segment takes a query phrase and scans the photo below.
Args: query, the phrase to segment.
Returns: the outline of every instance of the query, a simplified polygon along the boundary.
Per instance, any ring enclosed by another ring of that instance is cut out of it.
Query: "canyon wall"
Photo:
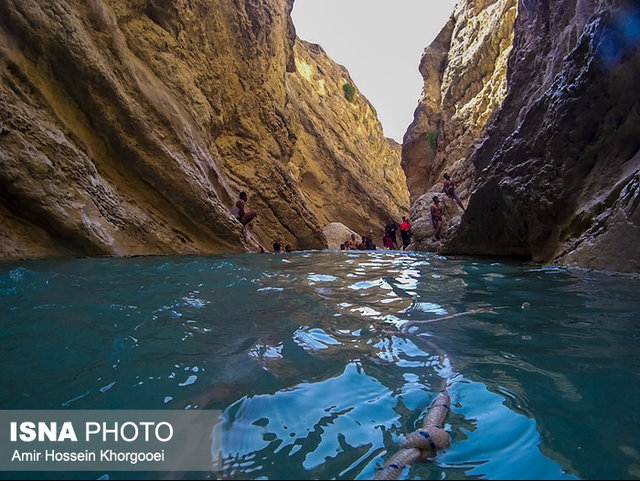
[[[506,89],[507,60],[511,51],[514,24],[517,10],[517,0],[459,1],[450,19],[433,42],[424,51],[419,68],[424,81],[423,91],[412,122],[403,139],[402,163],[411,197],[414,240],[413,247],[419,250],[435,250],[439,246],[432,240],[433,231],[428,213],[432,197],[438,194],[445,205],[445,228],[458,225],[462,211],[454,202],[442,197],[442,176],[445,172],[458,181],[457,191],[465,203],[470,194],[475,172],[469,153],[483,128],[491,116],[501,105]]]
[[[354,103],[346,101],[340,82],[349,78],[344,70],[338,79],[325,79],[328,94],[318,98],[324,106],[314,106],[304,93],[316,89],[308,85],[307,70],[300,72],[301,58],[313,71],[316,48],[298,43],[290,16],[293,0],[127,0],[7,0],[0,3],[0,258],[60,255],[118,255],[172,253],[210,253],[255,250],[276,240],[305,250],[327,246],[321,229],[331,220],[361,229],[375,226],[409,206],[398,151],[389,150],[373,110],[357,91]],[[228,212],[242,190],[249,194],[248,206],[259,214],[246,230]],[[311,112],[333,112],[353,114],[340,132]],[[343,209],[327,210],[335,194],[345,192]],[[358,146],[366,141],[377,147],[359,150]],[[372,203],[369,191],[380,194]],[[319,168],[327,163],[328,173]]]
[[[389,216],[397,220],[409,211],[409,199],[404,172],[400,164],[401,147],[394,140],[385,138],[375,110],[365,97],[355,90],[350,100],[345,97],[345,86],[355,86],[346,69],[332,61],[320,46],[297,40],[294,50],[297,74],[288,77],[287,84],[290,94],[292,123],[297,140],[287,168],[292,174],[303,192],[305,202],[316,214],[321,225],[325,225],[338,219],[342,223],[362,234],[373,228],[377,238],[381,238]]]
[[[468,190],[474,174],[467,155],[471,146],[486,123],[494,109],[500,106],[505,95],[507,60],[511,49],[516,11],[516,0],[459,1],[450,19],[436,38],[424,51],[419,68],[424,84],[420,102],[414,113],[414,119],[403,139],[402,165],[406,173],[412,202],[442,182],[442,174],[447,171],[462,182],[463,190]]]
[[[640,271],[640,134],[640,101],[635,80],[640,70],[640,10],[634,2],[610,0],[560,0],[556,2],[520,0],[513,30],[513,46],[508,58],[505,95],[499,107],[494,109],[463,159],[473,183],[461,185],[462,194],[471,191],[467,208],[458,226],[453,226],[444,245],[438,247],[441,253],[498,256],[513,256],[540,261],[623,271]],[[424,199],[418,212],[413,206],[411,215],[421,216],[427,226],[428,204]],[[428,247],[429,228],[425,228],[417,244]],[[479,4],[469,0],[468,6]]]

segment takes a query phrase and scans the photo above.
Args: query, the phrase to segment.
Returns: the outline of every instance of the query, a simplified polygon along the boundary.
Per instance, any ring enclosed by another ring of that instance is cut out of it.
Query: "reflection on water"
[[[640,474],[640,417],[636,412],[636,400],[640,398],[640,365],[639,280],[597,273],[422,254],[379,252],[297,252],[283,256],[253,254],[207,257],[164,257],[17,262],[0,264],[0,343],[2,362],[0,409],[221,409],[224,464],[221,478],[298,478],[302,479],[369,478],[396,449],[403,435],[413,431],[440,389],[447,383],[453,402],[446,424],[453,444],[432,463],[413,466],[405,478],[489,478],[493,479],[632,478]],[[398,328],[408,321],[428,320],[491,306],[505,309],[410,328],[408,335],[398,335]]]

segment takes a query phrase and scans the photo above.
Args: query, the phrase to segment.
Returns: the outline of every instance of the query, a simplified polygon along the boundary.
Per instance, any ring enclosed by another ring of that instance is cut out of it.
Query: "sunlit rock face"
[[[442,194],[444,172],[458,181],[457,192],[466,204],[471,191],[475,170],[469,156],[475,141],[491,116],[500,107],[506,91],[507,60],[512,49],[513,27],[517,11],[517,0],[459,1],[450,19],[430,46],[425,49],[419,68],[424,80],[422,95],[414,114],[414,120],[405,133],[402,154],[402,163],[411,197],[411,213],[413,237],[412,248],[430,251],[439,249],[442,244],[434,241],[429,209],[434,195],[439,195],[444,209],[442,234],[451,233],[459,223],[462,211],[454,201]]]
[[[637,82],[640,65],[640,10],[635,3],[614,1],[577,1],[534,2],[522,2],[515,26],[513,51],[510,57],[507,94],[500,110],[487,128],[471,158],[478,172],[468,209],[459,228],[448,242],[445,251],[471,254],[508,255],[589,267],[628,271],[640,271],[640,99]]]
[[[331,222],[324,227],[323,232],[327,241],[328,249],[335,250],[340,250],[340,246],[350,239],[351,235],[355,235],[359,241],[361,237],[360,234],[350,229],[342,223],[335,222]]]
[[[381,237],[383,228],[390,216],[397,220],[409,210],[409,201],[405,176],[400,164],[400,146],[394,140],[385,138],[374,108],[356,88],[350,100],[345,93],[345,85],[355,85],[346,69],[332,61],[320,46],[297,40],[295,47],[296,74],[287,76],[290,103],[290,115],[296,139],[293,154],[286,166],[301,189],[306,203],[316,214],[322,226],[336,220],[362,234],[372,229]]]
[[[313,125],[311,113],[296,111],[314,106],[293,89],[298,71],[294,55],[295,33],[290,16],[293,0],[192,0],[2,0],[0,8],[0,257],[27,257],[49,255],[151,254],[156,253],[212,253],[257,249],[258,242],[268,247],[275,239],[299,249],[327,247],[322,228],[330,220],[361,228],[372,213],[376,223],[386,210],[376,207],[386,201],[388,212],[396,212],[402,201],[402,176],[396,173],[396,188],[378,188],[376,182],[386,182],[387,171],[371,171],[394,162],[388,157],[356,159],[361,153],[383,152],[383,147],[359,151],[351,145],[318,140],[331,146],[314,152],[316,139],[307,139],[307,125]],[[248,207],[259,215],[246,231],[228,212],[241,190],[249,193]],[[324,212],[333,197],[346,190],[349,198],[345,217]],[[334,149],[362,168],[358,173],[336,162]],[[336,180],[350,181],[357,174],[362,181],[353,187],[340,187]],[[362,135],[372,135],[373,118],[362,125]],[[355,120],[346,126],[354,134],[361,130]],[[364,117],[363,99],[352,109]],[[332,128],[322,126],[317,133],[320,139]],[[318,170],[326,163],[330,182]],[[372,203],[369,194],[380,194],[380,200]],[[316,186],[313,179],[329,183]],[[365,141],[353,135],[351,142]]]
[[[619,1],[555,1],[519,0],[514,26],[512,47],[501,41],[509,53],[504,98],[489,110],[480,108],[482,115],[459,118],[485,119],[485,124],[474,132],[462,129],[455,141],[446,125],[464,125],[445,114],[443,93],[459,89],[454,84],[470,89],[479,81],[477,73],[460,70],[448,77],[452,57],[467,58],[480,50],[478,46],[456,50],[459,41],[454,28],[438,82],[442,108],[431,118],[418,108],[416,119],[405,136],[403,163],[412,186],[407,154],[422,131],[440,126],[445,142],[426,165],[433,172],[424,183],[431,192],[438,191],[439,176],[444,169],[463,181],[458,190],[469,207],[457,227],[455,219],[449,219],[448,239],[439,252],[457,254],[512,256],[621,271],[639,271],[639,223],[640,155],[639,98],[635,79],[639,73],[640,13],[635,3]],[[412,190],[412,216],[426,227],[421,237],[416,234],[416,249],[432,249],[427,198],[418,203],[413,200],[420,191]],[[484,4],[492,8],[499,2],[468,2],[459,3],[454,16],[455,26],[460,23],[459,11],[470,12]],[[451,156],[457,142],[468,152]],[[453,202],[447,199],[449,213],[460,215]],[[439,118],[435,124],[425,123],[437,114]],[[446,78],[451,78],[451,87],[447,88]]]
[[[463,198],[468,198],[474,171],[467,157],[470,148],[492,113],[501,103],[505,95],[507,58],[511,50],[514,22],[516,14],[516,0],[459,1],[451,18],[430,46],[424,50],[419,69],[424,79],[423,92],[412,123],[404,136],[402,158],[402,165],[405,171],[412,204],[425,192],[442,191],[442,175],[445,171],[461,182],[458,190]]]

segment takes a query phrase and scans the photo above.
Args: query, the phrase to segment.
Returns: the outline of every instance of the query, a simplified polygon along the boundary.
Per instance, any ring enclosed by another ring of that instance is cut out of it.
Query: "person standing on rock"
[[[431,219],[432,225],[434,229],[434,241],[441,241],[442,220],[443,212],[443,207],[440,203],[439,196],[433,196],[433,202],[430,208]]]
[[[402,222],[400,228],[402,238],[403,246],[403,250],[406,250],[406,247],[410,244],[411,232],[411,227],[409,219],[403,215]]]
[[[390,218],[389,218],[388,222],[385,227],[385,234],[391,238],[392,240],[394,250],[395,249],[397,249],[397,239],[396,235],[397,227],[396,223]]]
[[[444,173],[443,176],[444,177],[443,192],[450,198],[454,199],[457,204],[465,211],[464,207],[461,200],[455,191],[455,186],[458,182],[450,177],[447,173]]]
[[[231,210],[232,215],[240,222],[245,226],[254,219],[257,215],[256,211],[245,212],[245,205],[248,199],[246,192],[241,192],[239,196],[239,200],[235,203]]]

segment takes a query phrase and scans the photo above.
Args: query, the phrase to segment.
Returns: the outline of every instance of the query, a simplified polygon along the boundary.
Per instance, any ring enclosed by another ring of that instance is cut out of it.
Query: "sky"
[[[413,114],[421,95],[423,81],[418,69],[423,50],[433,41],[445,24],[453,11],[457,0],[295,0],[292,16],[298,37],[309,42],[320,44],[333,60],[346,67],[359,90],[373,105],[383,126],[385,134],[400,143],[413,118]]]

